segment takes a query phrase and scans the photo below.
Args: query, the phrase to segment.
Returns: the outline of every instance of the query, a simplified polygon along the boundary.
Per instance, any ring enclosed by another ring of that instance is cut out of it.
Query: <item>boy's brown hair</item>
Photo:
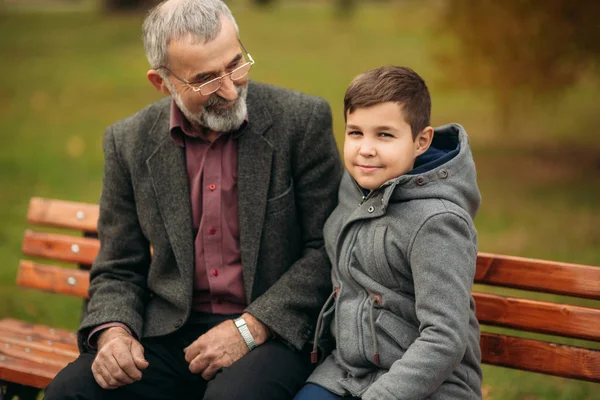
[[[346,91],[344,99],[344,118],[358,108],[368,107],[387,102],[394,102],[399,104],[403,112],[406,122],[410,125],[413,138],[426,127],[430,125],[431,103],[430,94],[425,82],[418,74],[408,67],[392,66],[383,66],[366,72],[355,77]]]

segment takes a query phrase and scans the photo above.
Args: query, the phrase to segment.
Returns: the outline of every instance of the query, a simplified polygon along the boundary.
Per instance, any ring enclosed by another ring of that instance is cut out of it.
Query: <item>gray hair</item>
[[[167,49],[170,42],[191,34],[200,41],[210,42],[217,36],[221,29],[220,17],[227,17],[234,25],[237,32],[238,27],[230,10],[222,0],[165,0],[152,9],[143,23],[143,39],[147,58],[152,68],[167,65],[168,59]]]

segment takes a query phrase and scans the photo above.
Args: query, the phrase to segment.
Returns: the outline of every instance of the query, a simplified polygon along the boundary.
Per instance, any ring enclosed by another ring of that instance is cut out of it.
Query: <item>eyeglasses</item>
[[[241,41],[240,39],[239,42],[246,55],[249,60],[233,70],[218,77],[205,82],[190,82],[185,79],[181,78],[176,75],[165,66],[160,66],[155,69],[164,69],[175,78],[189,87],[195,92],[199,92],[205,96],[209,95],[219,90],[222,85],[224,78],[229,77],[234,82],[242,79],[247,76],[251,68],[256,63]]]

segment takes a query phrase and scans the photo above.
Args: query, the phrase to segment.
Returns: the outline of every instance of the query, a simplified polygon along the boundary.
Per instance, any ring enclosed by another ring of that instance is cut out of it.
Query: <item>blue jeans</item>
[[[331,392],[324,388],[316,384],[308,383],[298,392],[294,398],[294,400],[338,400],[343,399],[348,400],[352,400],[354,399],[359,400],[359,398],[353,397],[343,397]]]

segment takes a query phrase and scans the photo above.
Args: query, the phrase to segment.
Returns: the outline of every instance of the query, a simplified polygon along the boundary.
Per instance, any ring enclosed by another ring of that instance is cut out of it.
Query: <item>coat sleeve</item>
[[[87,308],[87,312],[81,323],[78,334],[78,342],[81,350],[85,347],[89,333],[96,326],[110,322],[120,322],[129,327],[135,336],[141,337],[145,304],[147,300],[146,282],[150,261],[150,246],[139,225],[130,174],[121,161],[115,141],[114,127],[109,127],[105,133],[103,145],[105,161],[98,227],[98,233],[101,245],[99,252],[91,268],[89,292],[90,299]]]
[[[435,392],[461,362],[466,350],[469,325],[471,292],[475,271],[477,251],[476,247],[475,232],[463,217],[449,211],[430,217],[417,232],[408,253],[414,281],[416,314],[419,321],[419,336],[407,350],[402,358],[393,363],[389,371],[383,375],[364,393],[362,398],[366,400],[376,400],[423,399]]]
[[[278,335],[294,347],[301,350],[311,335],[320,308],[331,291],[330,263],[325,251],[323,239],[323,224],[337,203],[337,193],[343,169],[332,130],[332,119],[330,107],[325,100],[319,99],[312,109],[301,144],[295,151],[296,156],[293,160],[293,179],[298,218],[302,234],[302,255],[278,281],[247,307],[247,311],[259,319]]]

